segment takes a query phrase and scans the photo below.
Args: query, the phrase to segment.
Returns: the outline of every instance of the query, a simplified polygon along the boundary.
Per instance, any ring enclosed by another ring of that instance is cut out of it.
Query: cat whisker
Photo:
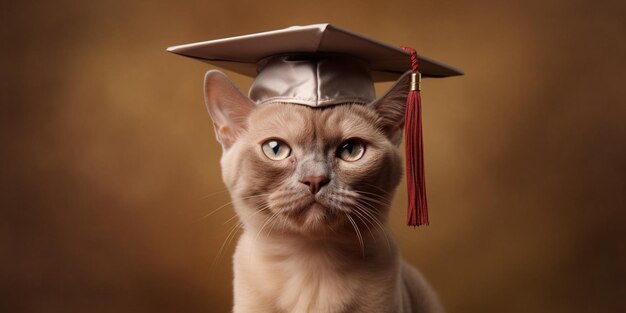
[[[271,225],[266,234],[266,238],[267,237],[269,236],[274,225],[276,224],[275,221],[280,214],[280,212],[275,212],[277,213],[273,214],[268,221],[267,225]],[[262,227],[261,232],[263,229]]]
[[[219,194],[223,193],[228,191],[228,189],[224,188],[224,189],[214,192],[210,193],[199,198],[197,199],[199,200],[203,200],[216,195]]]
[[[247,220],[257,214],[258,214],[267,209],[269,209],[269,204],[265,204],[261,206],[260,206],[257,211],[244,217],[241,217],[241,221],[243,222]],[[236,218],[240,216],[237,214],[236,214],[230,218],[223,223],[224,225]]]
[[[368,213],[372,219],[379,221],[379,217],[378,208],[367,201],[365,201],[370,199],[357,199],[355,205],[365,209],[364,211]]]
[[[243,229],[243,223],[238,223],[237,226],[236,230],[230,238],[230,239],[227,240],[226,247],[228,247],[233,241],[236,236],[238,231],[242,229]]]
[[[281,229],[285,230],[287,228],[288,224],[288,220],[285,218],[283,218],[281,222],[282,222],[280,228],[281,226]]]
[[[342,188],[341,188],[336,191],[342,195],[343,195],[347,196],[351,198],[355,197],[359,195],[357,192],[350,189]]]
[[[346,201],[346,197],[341,196],[337,197],[337,196],[332,197],[331,203],[334,203],[333,207],[337,210],[346,213],[352,212],[355,213],[368,229],[375,242],[377,238],[372,230],[367,224],[369,223],[372,227],[377,227],[385,238],[386,244],[390,250],[389,235],[385,228],[378,219],[375,214],[359,203],[358,198],[359,194],[355,192],[351,192],[348,190],[342,190],[345,195],[348,195],[347,199],[352,201]],[[351,211],[346,211],[343,207],[352,207]]]
[[[234,201],[230,201],[225,204],[220,206],[209,213],[200,218],[201,219],[205,219],[216,213],[218,211],[234,203]],[[270,194],[259,194],[261,195],[256,195],[244,197],[239,198],[242,200],[247,200],[255,198],[264,196],[268,196]]]
[[[382,223],[375,216],[373,212],[366,207],[358,203],[355,207],[355,211],[359,211],[368,216],[369,216],[371,221],[376,224],[385,238],[388,249],[391,249],[388,232]]]
[[[235,214],[234,215],[225,221],[222,225],[225,225],[231,221],[237,218],[238,216],[239,215]]]
[[[356,190],[356,192],[360,195],[366,195],[370,197],[370,199],[375,199],[378,201],[380,201],[385,204],[388,204],[389,198],[386,197],[378,194],[360,190]]]
[[[260,207],[259,210],[258,210],[253,213],[246,216],[240,218],[240,221],[237,222],[229,232],[229,233],[225,239],[223,244],[218,253],[218,256],[222,256],[221,255],[223,251],[230,243],[234,239],[236,232],[237,231],[243,228],[244,224],[245,221],[262,212],[268,209],[269,209],[269,205],[265,205],[267,206]],[[224,224],[233,219],[239,216],[236,214],[232,217],[226,222]]]
[[[218,211],[228,206],[229,205],[230,205],[235,201],[231,201],[225,204],[220,206],[209,213],[200,218],[202,219],[205,219],[216,213]]]
[[[383,225],[373,212],[366,207],[365,208],[362,204],[358,204],[354,206],[356,210],[361,212],[365,215],[369,217],[371,221],[373,221],[381,230],[381,231],[385,232],[385,229]]]
[[[291,192],[283,192],[283,193],[276,196],[272,197],[272,200],[273,206],[278,207],[283,207],[288,206],[292,204],[297,203],[301,201],[307,197],[299,193]],[[291,191],[295,188],[290,188]]]
[[[237,231],[241,228],[242,224],[243,223],[239,222],[233,226],[224,240],[220,248],[216,257],[215,257],[213,262],[211,266],[211,271],[214,271],[219,263],[226,247],[230,242],[229,238],[234,237]]]
[[[380,199],[373,198],[370,196],[366,194],[359,193],[359,198],[363,198],[361,199],[357,199],[357,201],[362,200],[366,200],[374,203],[384,207],[388,207],[389,205],[389,203],[388,202],[379,200]]]
[[[363,239],[361,234],[357,225],[351,216],[347,213],[345,213],[346,216],[352,225],[355,231],[358,238],[361,249],[362,254],[363,258],[365,256]]]
[[[375,199],[377,199],[383,201],[387,201],[389,198],[384,195],[363,190],[353,190],[360,195],[367,195],[371,196]]]
[[[242,217],[240,221],[232,227],[219,250],[216,258],[213,263],[212,268],[214,268],[219,262],[224,251],[230,244],[236,236],[237,231],[241,230],[245,224],[243,222],[264,211],[270,208],[268,204],[248,216]],[[238,216],[237,214],[229,219],[229,221]]]
[[[256,246],[257,244],[257,242],[264,228],[276,217],[281,213],[279,212],[273,212],[268,218],[267,217],[259,230],[256,235],[253,243],[252,246]],[[252,260],[251,255],[249,255],[247,259]],[[253,250],[250,250],[250,254],[252,251]]]
[[[366,227],[375,243],[376,239],[376,238],[370,227],[367,225],[368,223],[373,226],[374,226],[370,220],[360,212],[356,210],[353,211],[358,219],[362,221],[364,226]]]
[[[394,196],[388,191],[378,186],[365,182],[362,181],[358,183],[361,184],[371,187],[372,187],[380,191],[386,195],[390,197]]]
[[[355,210],[346,210],[345,207],[352,207],[358,204],[354,201],[345,201],[348,200],[353,200],[352,198],[342,197],[338,197],[333,195],[332,198],[331,203],[333,203],[333,209],[346,213],[354,212],[357,216],[364,224],[368,229],[371,235],[374,240],[376,239],[371,229],[367,224],[368,223],[373,226],[375,225],[369,219],[369,218],[359,211]]]
[[[271,216],[265,220],[265,221],[259,230],[255,238],[255,242],[257,241],[260,236],[267,225],[272,222],[272,220],[276,218],[280,213],[278,212],[273,212]]]
[[[384,234],[387,245],[390,249],[389,235],[387,230],[378,218],[377,209],[372,204],[366,201],[370,201],[380,205],[388,206],[389,205],[367,195],[370,194],[384,199],[382,196],[366,192],[368,194],[361,194],[359,190],[354,191],[347,189],[338,190],[343,197],[334,197],[334,201],[340,202],[339,209],[343,206],[352,207],[355,214],[360,213],[362,217],[366,219],[372,226],[376,226]],[[354,201],[345,201],[345,197]]]
[[[357,201],[357,205],[365,212],[372,216],[372,218],[378,222],[382,225],[381,221],[379,218],[379,208],[368,202],[363,199],[358,199]]]
[[[267,235],[268,237],[271,233],[274,227],[277,223],[274,222],[270,227],[270,229],[268,231]],[[283,225],[282,227],[284,230],[284,226],[286,222],[286,220],[284,217],[282,220]]]
[[[382,206],[389,206],[388,199],[380,195],[364,191],[358,190],[352,190],[342,189],[338,191],[350,198],[354,198],[358,200],[359,198],[363,198],[369,201],[374,202]]]

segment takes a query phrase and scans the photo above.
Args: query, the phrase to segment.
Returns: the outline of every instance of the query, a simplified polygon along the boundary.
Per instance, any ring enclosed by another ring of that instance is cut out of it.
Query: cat
[[[213,70],[206,73],[204,89],[205,102],[213,123],[216,136],[223,149],[221,161],[222,175],[243,228],[233,257],[234,279],[234,313],[263,312],[299,313],[304,312],[334,313],[349,312],[377,313],[444,312],[440,302],[421,274],[401,259],[397,247],[385,228],[390,202],[402,173],[401,159],[398,149],[401,139],[409,80],[406,74],[384,95],[369,105],[345,104],[322,108],[314,108],[295,104],[273,103],[257,106],[247,97],[221,71]]]

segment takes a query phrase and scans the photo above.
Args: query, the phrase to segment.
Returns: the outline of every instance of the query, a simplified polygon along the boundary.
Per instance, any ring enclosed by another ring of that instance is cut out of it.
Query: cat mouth
[[[329,209],[322,204],[316,200],[312,202],[309,207],[308,210],[319,210],[326,211]]]
[[[312,197],[305,203],[304,203],[295,210],[294,211],[292,216],[296,217],[296,218],[301,220],[303,219],[308,221],[324,219],[334,216],[338,213],[338,210],[318,199]]]
[[[297,215],[305,214],[309,211],[314,210],[326,210],[326,207],[321,203],[313,197],[308,198],[305,202],[300,204],[296,209],[294,213]]]
[[[333,206],[334,202],[329,199],[315,197],[314,195],[307,195],[296,199],[292,200],[289,207],[284,207],[282,214],[288,223],[284,226],[290,225],[291,229],[301,233],[311,235],[320,232],[324,234],[329,230],[338,227],[344,223],[342,211],[340,207]]]
[[[320,202],[314,199],[312,199],[299,206],[289,213],[289,219],[301,230],[311,231],[316,229],[320,230],[325,229],[331,226],[334,214],[332,209]]]
[[[288,215],[294,218],[300,219],[309,215],[314,214],[312,215],[324,214],[331,209],[313,196],[306,196],[297,201],[294,202],[291,210],[288,211]]]
[[[275,210],[279,212],[296,227],[300,230],[325,229],[333,225],[338,221],[337,217],[340,215],[341,209],[333,205],[333,201],[326,196],[318,194],[302,194],[296,197],[284,198],[275,202],[276,205]]]

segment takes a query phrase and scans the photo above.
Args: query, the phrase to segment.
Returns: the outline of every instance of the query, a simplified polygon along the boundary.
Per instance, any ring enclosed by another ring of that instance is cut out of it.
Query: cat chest
[[[318,250],[293,247],[279,249],[275,247],[248,244],[254,242],[243,236],[235,256],[235,289],[252,303],[263,303],[279,312],[323,312],[331,313],[354,312],[358,308],[358,312],[383,312],[382,308],[386,307],[393,296],[395,276],[390,264],[382,264],[373,260],[354,259],[344,256],[336,249],[324,249]],[[367,310],[360,309],[365,305]]]
[[[304,259],[287,261],[276,264],[267,272],[280,279],[275,287],[276,302],[277,306],[287,312],[343,312],[355,302],[358,294],[364,282],[358,273],[337,268],[336,264],[330,264],[329,260],[310,257]]]

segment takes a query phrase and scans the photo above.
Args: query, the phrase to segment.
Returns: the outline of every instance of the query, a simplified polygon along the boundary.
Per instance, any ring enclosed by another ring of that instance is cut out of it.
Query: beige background
[[[399,188],[391,223],[405,256],[428,276],[450,312],[626,312],[626,125],[626,63],[626,6],[623,1],[528,0],[524,1],[307,1],[95,1],[2,1],[0,13],[1,111],[0,312],[227,312],[231,304],[231,242],[214,268],[210,267],[233,222],[223,223],[234,214],[230,206],[205,219],[205,214],[229,201],[220,178],[219,151],[203,104],[201,88],[203,74],[211,66],[164,52],[170,45],[326,21],[396,45],[410,45],[427,55],[463,69],[467,76],[424,82],[426,160],[432,227],[414,230],[404,226],[405,192]],[[231,75],[246,91],[251,79]]]

